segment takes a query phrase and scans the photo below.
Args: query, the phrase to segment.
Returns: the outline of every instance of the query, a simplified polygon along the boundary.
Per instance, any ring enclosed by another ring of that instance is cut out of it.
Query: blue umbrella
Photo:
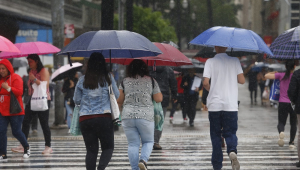
[[[300,37],[300,26],[293,28],[286,31],[277,37],[271,45],[270,48],[274,55],[275,56],[267,56],[268,58],[281,59],[300,59],[300,49],[299,45]]]
[[[68,55],[74,57],[88,57],[94,52],[100,52],[106,58],[133,58],[149,56],[156,56],[162,53],[154,44],[145,37],[137,33],[128,31],[104,30],[94,31],[87,32],[81,35],[75,39],[58,53],[60,55]]]
[[[273,55],[269,48],[261,38],[260,36],[259,36],[254,32],[250,30],[243,29],[230,27],[225,27],[217,26],[209,29],[205,31],[199,35],[190,42],[190,44],[203,46],[208,47],[220,46],[225,47],[229,47],[232,52],[237,51],[241,51],[260,54],[258,53],[265,53],[269,55]]]

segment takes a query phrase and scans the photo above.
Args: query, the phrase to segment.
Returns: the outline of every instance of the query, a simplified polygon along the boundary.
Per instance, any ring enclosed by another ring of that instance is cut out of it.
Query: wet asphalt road
[[[239,126],[238,133],[239,142],[238,149],[238,158],[241,164],[241,169],[296,169],[295,163],[298,159],[296,149],[289,149],[288,145],[282,147],[278,147],[277,142],[278,138],[277,125],[277,109],[273,108],[268,105],[260,105],[260,97],[257,98],[258,104],[251,106],[247,83],[239,86],[239,100],[241,101],[238,122]],[[148,163],[149,169],[153,170],[174,169],[172,170],[205,169],[212,169],[210,162],[212,148],[210,143],[208,113],[203,111],[197,111],[195,123],[195,127],[189,127],[188,123],[184,123],[180,111],[175,114],[173,123],[170,123],[168,117],[166,118],[163,135],[161,141],[162,151],[153,151]],[[68,134],[66,129],[52,129],[52,144],[54,152],[51,156],[44,156],[40,153],[43,151],[43,135],[40,126],[37,134],[31,133],[29,141],[32,149],[32,155],[29,160],[24,160],[20,154],[14,154],[9,151],[8,152],[8,163],[0,163],[0,169],[39,169],[43,170],[74,169],[84,169],[85,148],[81,137],[73,137]],[[127,145],[126,138],[121,128],[115,134],[115,150],[112,160],[107,169],[130,169],[129,162],[127,156]],[[224,149],[224,156],[223,169],[231,169],[229,160]],[[11,132],[9,132],[8,149],[19,144],[11,136]],[[288,120],[285,131],[285,143],[288,143],[290,126]],[[51,115],[49,123],[53,122],[53,110]],[[260,90],[258,88],[258,95]]]

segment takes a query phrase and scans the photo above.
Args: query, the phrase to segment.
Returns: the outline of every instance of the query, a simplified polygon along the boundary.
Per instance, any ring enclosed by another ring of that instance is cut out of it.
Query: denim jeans
[[[67,123],[69,130],[70,128],[72,117],[73,110],[71,106],[69,105],[67,100],[65,100],[65,106],[67,114]]]
[[[122,120],[122,126],[127,138],[128,144],[128,155],[130,163],[132,170],[139,170],[138,164],[139,160],[143,160],[147,162],[149,158],[153,148],[154,140],[154,123],[144,119],[126,119]],[[140,143],[142,142],[142,143],[141,155],[139,159],[139,151]]]
[[[0,155],[6,155],[7,151],[7,128],[9,123],[11,126],[13,136],[21,143],[24,148],[30,147],[29,146],[29,145],[24,134],[21,129],[22,122],[24,118],[24,115],[14,116],[2,116],[0,112],[0,151]]]
[[[214,170],[219,170],[222,168],[223,154],[221,144],[222,146],[222,142],[221,133],[224,138],[225,138],[227,147],[227,153],[233,152],[237,153],[237,145],[238,139],[236,135],[236,134],[238,127],[237,120],[238,122],[238,115],[237,111],[221,111],[217,112],[209,112],[210,128],[210,133],[213,150],[212,157],[211,161],[214,168]]]

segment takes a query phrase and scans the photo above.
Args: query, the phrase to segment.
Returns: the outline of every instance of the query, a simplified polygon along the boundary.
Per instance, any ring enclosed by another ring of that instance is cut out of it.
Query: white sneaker
[[[230,152],[229,157],[231,161],[232,169],[233,170],[240,170],[240,166],[239,161],[238,162],[237,156],[235,152]]]
[[[20,144],[18,147],[12,148],[11,149],[12,152],[23,153],[24,153],[24,149],[22,145]]]
[[[170,117],[170,121],[169,119],[171,125],[172,123],[173,125],[173,117]]]
[[[29,149],[25,149],[24,152],[23,158],[29,158],[30,156],[30,149],[28,148]]]
[[[296,146],[294,144],[290,144],[289,147],[291,149],[296,149]]]
[[[280,132],[279,136],[278,145],[281,147],[285,146],[284,145],[284,139],[283,141],[284,137],[284,132]]]

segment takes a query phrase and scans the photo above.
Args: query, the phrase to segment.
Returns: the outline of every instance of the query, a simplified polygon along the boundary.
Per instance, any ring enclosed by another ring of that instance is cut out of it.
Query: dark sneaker
[[[0,162],[7,162],[7,156],[5,155],[1,155],[0,158]]]
[[[30,156],[30,148],[29,147],[24,149],[24,153],[23,158],[29,158]]]
[[[229,157],[231,161],[232,169],[233,170],[240,170],[240,166],[239,161],[238,162],[237,156],[235,152],[230,152]]]
[[[156,142],[153,146],[153,150],[162,150],[162,147],[158,144]]]
[[[194,122],[191,122],[190,125],[190,127],[194,127]]]
[[[140,169],[141,170],[148,170],[147,167],[146,162],[144,160],[140,160],[138,166]]]

